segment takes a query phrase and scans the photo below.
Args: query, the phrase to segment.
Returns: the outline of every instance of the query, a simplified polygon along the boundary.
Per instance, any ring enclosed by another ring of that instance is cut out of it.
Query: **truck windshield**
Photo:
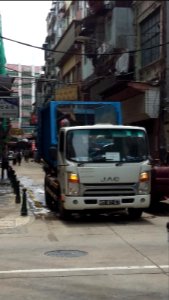
[[[72,161],[79,162],[124,162],[122,163],[131,162],[140,162],[148,159],[149,156],[148,149],[147,139],[145,131],[136,129],[80,129],[76,130],[71,130],[67,132],[67,143],[66,155],[67,159]]]

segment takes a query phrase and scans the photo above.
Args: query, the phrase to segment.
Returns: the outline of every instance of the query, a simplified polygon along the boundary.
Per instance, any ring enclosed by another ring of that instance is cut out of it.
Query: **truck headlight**
[[[150,192],[150,176],[149,172],[142,172],[141,174],[140,172],[139,180],[138,193],[141,194],[149,194]]]
[[[79,194],[79,178],[77,174],[75,173],[68,173],[68,189],[67,191],[69,195],[75,195]]]

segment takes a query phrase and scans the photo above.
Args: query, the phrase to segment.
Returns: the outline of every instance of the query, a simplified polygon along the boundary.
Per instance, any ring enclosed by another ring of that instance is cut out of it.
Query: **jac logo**
[[[105,183],[112,182],[119,182],[120,178],[118,177],[112,177],[114,178],[110,177],[105,177],[100,181],[103,183],[107,182]]]

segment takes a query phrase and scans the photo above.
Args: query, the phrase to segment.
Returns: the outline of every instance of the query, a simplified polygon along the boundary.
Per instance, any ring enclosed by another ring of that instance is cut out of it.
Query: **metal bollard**
[[[166,226],[168,237],[168,243],[169,241],[169,222],[167,222]]]
[[[16,177],[15,171],[12,170],[11,179],[11,183],[13,190],[15,189],[15,185]]]
[[[10,172],[10,176],[11,186],[13,184],[13,180],[14,170],[12,168]]]
[[[17,180],[16,183],[16,192],[15,203],[20,203],[21,202],[20,195],[20,181]]]
[[[7,175],[9,180],[11,181],[11,173],[12,169],[10,165],[7,170]]]
[[[13,186],[14,192],[16,195],[17,191],[17,177],[15,173],[13,176]]]
[[[21,209],[21,216],[27,216],[28,212],[27,214],[27,198],[26,193],[27,189],[25,188],[22,190],[23,192],[22,206]]]

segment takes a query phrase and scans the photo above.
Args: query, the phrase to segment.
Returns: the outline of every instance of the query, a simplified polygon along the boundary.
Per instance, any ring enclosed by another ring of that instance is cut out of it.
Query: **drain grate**
[[[68,257],[78,257],[87,255],[87,252],[78,250],[56,250],[52,251],[49,251],[45,253],[45,255],[50,256]]]

